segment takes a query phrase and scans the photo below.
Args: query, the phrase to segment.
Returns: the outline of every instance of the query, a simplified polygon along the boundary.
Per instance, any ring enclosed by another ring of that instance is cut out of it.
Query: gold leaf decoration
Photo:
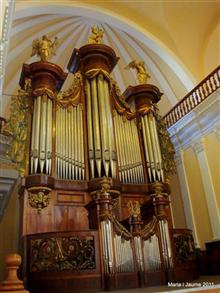
[[[136,217],[140,216],[141,211],[140,210],[140,203],[137,201],[130,201],[132,200],[128,201],[127,206],[129,213],[130,216]]]
[[[36,187],[32,187],[28,189],[28,197],[29,203],[32,208],[36,208],[38,211],[38,213],[41,213],[42,209],[46,208],[49,204],[50,199],[50,195],[51,189],[47,187],[43,187],[40,186]]]
[[[171,140],[164,121],[162,116],[158,114],[158,109],[156,109],[156,118],[158,134],[161,152],[162,158],[163,168],[166,175],[168,178],[170,174],[171,175],[176,173],[176,167],[174,158],[175,152],[175,150]]]
[[[31,90],[30,79],[26,79],[24,89],[19,89],[17,95],[11,97],[11,101],[10,118],[6,122],[3,128],[3,133],[10,136],[12,139],[9,152],[9,156],[12,162],[16,164],[18,169],[21,176],[25,176],[24,175],[26,156],[26,152],[28,132],[28,113],[30,109],[30,105],[29,100]]]
[[[136,73],[138,83],[141,85],[142,84],[147,84],[148,80],[151,76],[146,72],[145,63],[143,60],[139,61],[133,60],[124,68],[127,69],[134,69]]]
[[[55,51],[57,47],[58,43],[58,41],[57,37],[55,37],[53,42],[47,35],[43,35],[41,38],[37,39],[34,40],[32,44],[32,50],[31,57],[35,55],[39,56],[41,61],[43,62],[47,62],[51,57],[55,55]]]
[[[91,32],[87,42],[89,43],[87,44],[102,44],[102,39],[104,34],[104,30],[95,25],[94,24],[91,28]]]

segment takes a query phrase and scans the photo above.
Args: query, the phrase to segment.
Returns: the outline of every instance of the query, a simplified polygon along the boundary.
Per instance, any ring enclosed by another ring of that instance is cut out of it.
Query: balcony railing
[[[204,100],[213,93],[220,88],[220,66],[219,66],[213,71],[204,79],[193,89],[180,101],[164,116],[164,120],[168,129],[170,127],[174,124],[184,116],[194,109],[197,106]]]

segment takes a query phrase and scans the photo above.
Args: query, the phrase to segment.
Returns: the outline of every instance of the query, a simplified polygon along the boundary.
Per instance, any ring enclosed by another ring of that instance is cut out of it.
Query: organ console
[[[112,48],[101,43],[100,38],[98,42],[93,41],[78,49],[74,49],[68,65],[69,73],[72,77],[72,84],[66,92],[61,90],[67,75],[59,66],[44,59],[40,61],[23,65],[20,81],[20,85],[24,92],[28,80],[31,86],[28,92],[29,106],[27,112],[27,137],[25,150],[27,159],[20,187],[21,223],[21,238],[23,245],[24,271],[29,290],[33,292],[83,292],[131,288],[156,284],[164,284],[176,277],[170,236],[171,220],[168,213],[170,188],[166,180],[167,172],[164,168],[163,155],[160,144],[161,137],[158,128],[157,109],[156,105],[162,95],[157,87],[149,83],[129,86],[122,95],[116,81],[112,80],[111,73],[119,59]]]

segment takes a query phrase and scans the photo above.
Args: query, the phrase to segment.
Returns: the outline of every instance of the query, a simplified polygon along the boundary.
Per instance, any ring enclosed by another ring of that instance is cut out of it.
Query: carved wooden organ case
[[[156,86],[149,84],[131,86],[121,95],[120,90],[110,74],[119,60],[112,48],[102,44],[90,44],[74,50],[68,66],[69,74],[74,74],[72,86],[65,92],[59,91],[67,76],[58,65],[48,62],[37,62],[23,66],[20,84],[23,88],[27,77],[31,82],[31,94],[30,98],[32,111],[28,114],[30,131],[28,151],[29,158],[20,190],[21,216],[21,235],[23,240],[25,264],[24,270],[31,292],[87,292],[91,290],[109,290],[165,283],[172,270],[173,263],[168,224],[171,225],[169,214],[169,186],[165,181],[165,177],[158,135],[156,115],[156,105],[162,94]]]

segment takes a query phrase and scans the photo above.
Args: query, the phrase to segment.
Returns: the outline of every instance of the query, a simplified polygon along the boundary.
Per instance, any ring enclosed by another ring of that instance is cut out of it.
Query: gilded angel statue
[[[58,39],[59,38],[55,37],[53,42],[51,39],[49,39],[47,35],[43,35],[42,38],[38,39],[35,39],[32,44],[32,50],[31,57],[35,55],[39,56],[41,60],[41,61],[46,62],[53,56],[55,55],[55,51],[57,47],[58,43]]]
[[[137,79],[140,85],[141,84],[146,84],[148,80],[150,77],[150,75],[146,72],[145,63],[144,61],[139,61],[138,63],[135,59],[134,61],[132,61],[124,68],[127,69],[133,69],[135,70],[137,75]]]
[[[102,43],[102,39],[104,34],[104,30],[103,29],[98,27],[98,26],[93,25],[91,28],[91,33],[88,39],[88,44],[100,44]]]

